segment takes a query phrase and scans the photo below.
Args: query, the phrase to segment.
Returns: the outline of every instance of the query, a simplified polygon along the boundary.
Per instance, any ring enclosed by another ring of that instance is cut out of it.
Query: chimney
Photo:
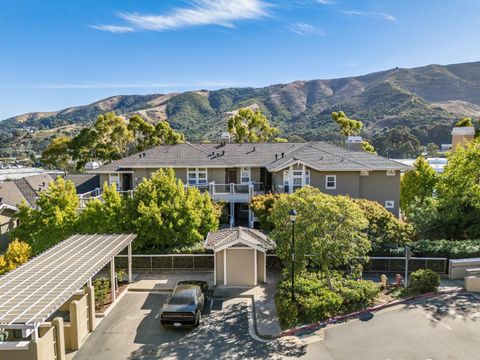
[[[362,142],[363,140],[361,136],[348,136],[346,140],[346,148],[347,150],[356,151],[362,151]]]
[[[459,146],[463,146],[467,144],[469,142],[473,141],[475,134],[475,128],[473,127],[454,127],[452,131],[452,151],[456,151],[454,150]]]

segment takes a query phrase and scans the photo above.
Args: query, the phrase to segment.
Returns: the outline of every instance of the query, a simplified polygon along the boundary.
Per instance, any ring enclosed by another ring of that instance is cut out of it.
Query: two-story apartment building
[[[255,219],[248,206],[251,196],[264,192],[291,193],[306,185],[317,187],[324,193],[334,195],[348,195],[354,198],[363,198],[379,202],[398,217],[399,213],[400,187],[400,172],[411,168],[398,162],[376,155],[359,151],[352,151],[324,142],[296,143],[245,143],[195,144],[186,142],[178,145],[157,147],[104,165],[90,172],[100,174],[100,183],[116,183],[118,188],[123,191],[132,190],[145,178],[149,178],[153,172],[161,168],[173,168],[177,176],[188,186],[197,186],[202,190],[209,191],[214,200],[223,200],[229,202],[230,224],[235,225],[247,224],[251,227]]]

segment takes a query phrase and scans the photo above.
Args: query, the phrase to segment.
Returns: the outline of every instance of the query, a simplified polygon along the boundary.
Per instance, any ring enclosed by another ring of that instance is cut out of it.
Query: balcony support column
[[[235,223],[234,217],[235,215],[235,204],[234,202],[230,202],[230,228],[234,227]]]

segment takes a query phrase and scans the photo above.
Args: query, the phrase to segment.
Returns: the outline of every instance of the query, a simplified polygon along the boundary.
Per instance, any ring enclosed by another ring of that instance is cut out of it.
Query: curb
[[[165,292],[172,292],[173,290],[173,288],[151,288],[127,288],[128,292],[160,292],[158,293]]]
[[[331,318],[327,320],[305,325],[294,328],[288,330],[282,331],[279,337],[290,336],[300,333],[305,332],[310,332],[316,329],[322,328],[330,324],[334,324],[350,319],[355,318],[363,314],[374,312],[387,308],[406,303],[418,300],[426,299],[449,294],[460,293],[464,291],[463,289],[456,289],[452,290],[449,290],[437,292],[433,292],[414,296],[404,299],[396,300],[389,303],[379,305],[362,310],[352,313]]]

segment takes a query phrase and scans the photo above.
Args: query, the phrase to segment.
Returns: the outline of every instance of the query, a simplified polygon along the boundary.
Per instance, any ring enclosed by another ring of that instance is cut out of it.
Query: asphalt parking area
[[[162,327],[159,322],[159,311],[166,298],[168,293],[140,292],[130,292],[123,297],[116,306],[100,324],[75,356],[74,360],[169,359],[257,359],[291,357],[297,357],[305,354],[306,346],[287,340],[268,342],[261,342],[254,339],[249,335],[249,329],[247,307],[244,302],[225,302],[222,309],[219,302],[215,303],[212,309],[206,309],[201,325],[195,329],[179,329]]]
[[[324,341],[308,345],[306,359],[355,359],[382,360],[389,359],[393,360],[424,359],[479,359],[480,349],[480,301],[471,294],[462,294],[444,296],[393,308],[377,313],[368,321],[353,320],[326,330]]]

